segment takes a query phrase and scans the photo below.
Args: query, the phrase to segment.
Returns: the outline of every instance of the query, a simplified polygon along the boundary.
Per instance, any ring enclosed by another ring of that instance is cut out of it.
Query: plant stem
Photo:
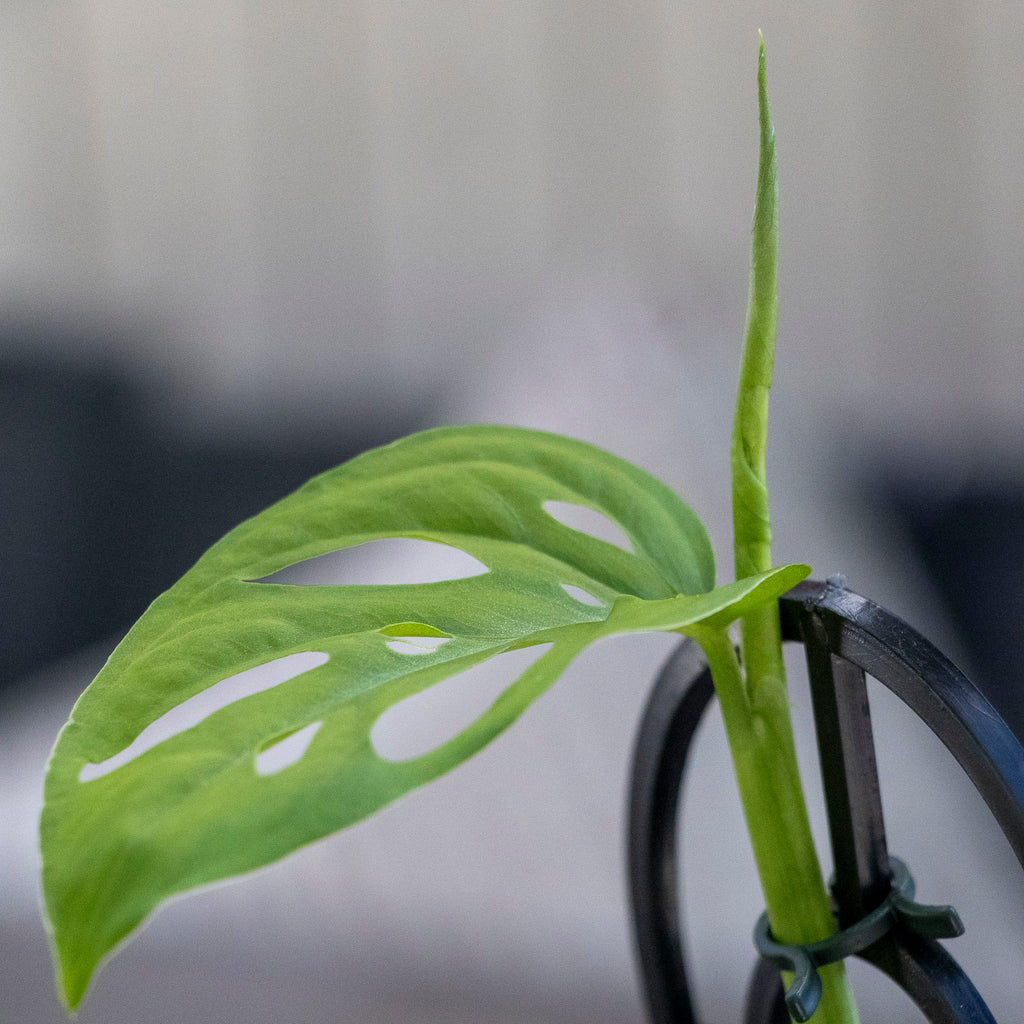
[[[763,685],[752,695],[739,663],[732,639],[726,629],[687,629],[698,640],[707,655],[723,717],[745,817],[773,933],[781,942],[806,943],[827,937],[836,929],[810,829],[797,762],[785,685]],[[813,1018],[814,1024],[858,1024],[859,1018],[842,962],[820,969],[823,997]]]
[[[778,606],[776,601],[741,618],[742,669],[726,630],[706,630],[698,638],[707,654],[721,705],[742,802],[773,934],[781,942],[802,944],[826,938],[836,929],[812,837],[795,752],[783,661]],[[746,329],[731,450],[735,566],[737,579],[771,569],[771,535],[765,467],[768,401],[773,369],[777,313],[776,280],[778,238],[775,142],[767,96],[763,39],[758,68],[760,135],[758,183],[752,234],[752,255]],[[856,1024],[859,1018],[842,962],[820,971],[824,994],[814,1017],[815,1024]]]

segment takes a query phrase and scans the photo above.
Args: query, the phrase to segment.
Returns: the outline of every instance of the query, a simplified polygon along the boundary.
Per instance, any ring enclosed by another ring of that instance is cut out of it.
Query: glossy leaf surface
[[[716,589],[711,551],[700,521],[669,489],[638,469],[593,447],[551,435],[511,428],[465,427],[427,431],[363,455],[321,476],[228,534],[143,615],[78,702],[58,741],[47,775],[41,830],[44,894],[58,965],[58,984],[69,1007],[78,1004],[98,963],[165,899],[190,888],[257,868],[356,821],[459,764],[504,730],[594,640],[616,633],[721,625],[792,587],[808,570],[792,565]],[[503,652],[540,645],[544,651],[472,724],[440,746],[410,760],[386,760],[375,751],[370,734],[383,712],[404,699]],[[476,558],[488,571],[443,582],[340,586],[261,582],[289,566],[341,549],[394,536],[449,545]],[[630,540],[630,552],[566,525],[544,509],[549,502],[581,506],[610,520]],[[217,687],[231,677],[269,664],[282,670],[281,680],[239,699]],[[164,717],[180,716],[174,735],[152,743],[143,734]],[[282,768],[262,768],[273,749],[289,751]],[[211,710],[191,710],[200,695],[218,694]]]

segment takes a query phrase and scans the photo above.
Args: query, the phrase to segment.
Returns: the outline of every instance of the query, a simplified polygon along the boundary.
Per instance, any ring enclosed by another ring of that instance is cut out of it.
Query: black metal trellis
[[[903,866],[887,852],[865,676],[871,675],[907,704],[946,746],[972,780],[1024,867],[1024,747],[977,688],[925,638],[886,610],[847,589],[841,576],[824,582],[805,581],[780,600],[784,639],[805,646],[835,871],[832,889],[839,929],[848,933],[837,955],[857,955],[880,969],[910,996],[932,1024],[996,1024],[970,980],[936,939],[958,934],[949,908],[921,907],[913,902],[913,884]],[[698,1024],[687,985],[678,917],[676,826],[682,780],[693,735],[714,693],[709,671],[698,645],[685,641],[664,667],[654,687],[637,740],[630,799],[629,863],[636,943],[652,1024]],[[802,1013],[802,996],[813,995],[816,965],[824,962],[811,947],[775,947],[764,923],[759,921],[759,944],[762,954],[748,988],[745,1024],[788,1024],[791,1012]],[[812,980],[802,994],[790,988],[788,1009],[776,964],[796,965]],[[874,932],[865,929],[867,919],[875,919]]]

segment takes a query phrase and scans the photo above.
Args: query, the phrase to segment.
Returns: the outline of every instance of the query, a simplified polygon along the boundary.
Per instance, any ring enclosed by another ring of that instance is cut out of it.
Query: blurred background
[[[453,0],[205,0],[9,0],[0,10],[0,629],[1,1017],[29,1024],[61,1021],[36,904],[35,820],[47,752],[72,703],[129,623],[221,533],[320,470],[411,430],[444,422],[505,422],[561,431],[605,446],[664,478],[706,519],[725,580],[730,572],[727,447],[744,314],[756,154],[756,29],[764,30],[780,160],[782,257],[771,471],[778,561],[805,561],[905,616],[969,671],[1022,736],[1024,693],[1018,675],[1024,592],[1024,11],[1018,3],[718,3]],[[594,649],[511,732],[452,776],[254,878],[173,904],[99,978],[79,1020],[98,1022],[642,1021],[644,1015],[631,960],[622,835],[629,752],[649,684],[672,642],[651,636]],[[1019,1016],[1019,967],[1024,961],[1024,881],[1009,849],[949,758],[901,707],[877,693],[876,721],[892,847],[914,870],[921,899],[957,903],[969,932],[952,946],[1002,1021]],[[703,727],[684,837],[687,915],[700,1003],[709,1024],[737,1021],[753,956],[748,933],[760,905],[718,724]],[[866,1020],[921,1021],[906,1001],[866,975],[859,987]],[[806,700],[796,679],[793,700],[811,770]]]

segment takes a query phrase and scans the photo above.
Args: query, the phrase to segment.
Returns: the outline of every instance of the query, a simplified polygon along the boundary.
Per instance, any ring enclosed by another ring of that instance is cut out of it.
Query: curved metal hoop
[[[834,894],[840,928],[850,928],[885,901],[892,888],[892,871],[886,844],[865,678],[869,673],[908,705],[953,754],[987,804],[1024,868],[1024,747],[972,682],[920,634],[880,606],[846,589],[841,577],[824,582],[805,581],[780,600],[784,639],[805,647],[815,720],[821,763],[835,869]],[[635,937],[652,1024],[698,1024],[687,985],[678,917],[676,830],[681,785],[693,736],[714,691],[709,671],[698,646],[685,641],[667,662],[656,683],[639,732],[634,757],[629,819],[629,861]],[[994,1019],[965,973],[935,940],[898,927],[858,954],[884,972],[913,999],[932,1024],[995,1024]],[[749,987],[746,1024],[789,1024],[776,966],[763,959],[758,962]]]

